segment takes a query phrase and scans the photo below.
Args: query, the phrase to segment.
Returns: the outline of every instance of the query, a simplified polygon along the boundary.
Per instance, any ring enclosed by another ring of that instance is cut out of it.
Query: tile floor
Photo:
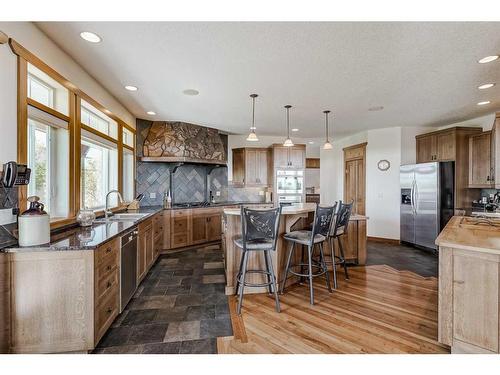
[[[123,353],[134,354],[142,353],[149,354],[207,354],[216,353],[216,337],[232,335],[232,330],[227,299],[224,290],[225,281],[221,249],[217,246],[203,248],[162,255],[151,269],[137,290],[136,294],[99,343],[94,353],[115,354]]]
[[[368,241],[367,246],[367,265],[385,264],[399,270],[408,270],[425,277],[433,276],[438,277],[438,255],[428,251],[401,244],[381,243],[380,242]]]

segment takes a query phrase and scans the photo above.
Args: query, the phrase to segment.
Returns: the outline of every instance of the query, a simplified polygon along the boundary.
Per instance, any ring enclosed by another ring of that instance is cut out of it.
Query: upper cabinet
[[[469,188],[492,188],[494,184],[492,161],[492,152],[491,154],[492,142],[491,131],[487,131],[479,134],[470,136],[469,141]]]
[[[265,148],[237,148],[232,150],[233,154],[233,185],[242,186],[264,187],[270,185],[271,179],[269,175],[271,170],[270,165],[270,150]]]
[[[305,162],[306,150],[305,145],[296,145],[289,147],[284,146],[275,144],[273,147],[273,164],[275,169],[285,168],[304,169],[305,167]]]
[[[491,162],[493,185],[495,189],[500,189],[500,177],[498,180],[495,176],[500,176],[500,113],[496,114],[495,122],[493,125],[491,136]]]
[[[416,159],[417,163],[448,161],[455,161],[455,208],[457,209],[470,206],[471,201],[479,198],[478,192],[468,189],[470,184],[470,160],[469,150],[471,145],[468,137],[477,135],[482,133],[482,129],[477,127],[455,127],[416,136]],[[475,178],[481,179],[483,172],[478,170]]]
[[[436,161],[453,161],[456,157],[456,128],[453,129],[416,136],[417,150],[417,163],[422,163]]]

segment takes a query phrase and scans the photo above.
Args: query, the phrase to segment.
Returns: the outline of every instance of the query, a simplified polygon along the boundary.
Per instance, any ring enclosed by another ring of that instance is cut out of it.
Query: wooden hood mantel
[[[139,160],[151,162],[180,162],[214,164],[227,164],[227,155],[223,138],[217,129],[210,128],[192,124],[180,122],[155,121],[140,132],[144,135],[142,146],[142,156]]]

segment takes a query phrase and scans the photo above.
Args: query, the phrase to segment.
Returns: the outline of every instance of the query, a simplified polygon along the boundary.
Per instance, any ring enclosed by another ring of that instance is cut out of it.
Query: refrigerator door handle
[[[416,180],[414,183],[414,195],[415,199],[414,200],[415,214],[418,214],[418,188]]]
[[[413,214],[416,214],[415,205],[415,180],[413,180],[412,183],[410,195],[411,205]]]

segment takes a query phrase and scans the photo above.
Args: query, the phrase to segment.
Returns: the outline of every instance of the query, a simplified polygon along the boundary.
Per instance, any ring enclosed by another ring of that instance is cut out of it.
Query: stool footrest
[[[264,287],[272,285],[272,280],[271,282],[263,283],[255,284],[257,283],[251,283],[246,281],[242,282],[240,273],[238,274],[236,278],[239,283],[245,286],[252,287]],[[267,275],[270,277],[272,277],[271,273],[263,270],[248,270],[247,269],[246,274],[252,273],[256,273],[260,274]]]
[[[288,272],[296,276],[303,277],[309,277],[309,273],[304,274],[296,272],[291,269],[294,267],[308,267],[308,263],[298,263],[296,264],[290,265]],[[322,269],[322,266],[319,264],[312,264],[311,266],[314,268],[319,268],[322,270],[320,271],[311,275],[314,277],[320,276],[326,273],[326,270]]]

